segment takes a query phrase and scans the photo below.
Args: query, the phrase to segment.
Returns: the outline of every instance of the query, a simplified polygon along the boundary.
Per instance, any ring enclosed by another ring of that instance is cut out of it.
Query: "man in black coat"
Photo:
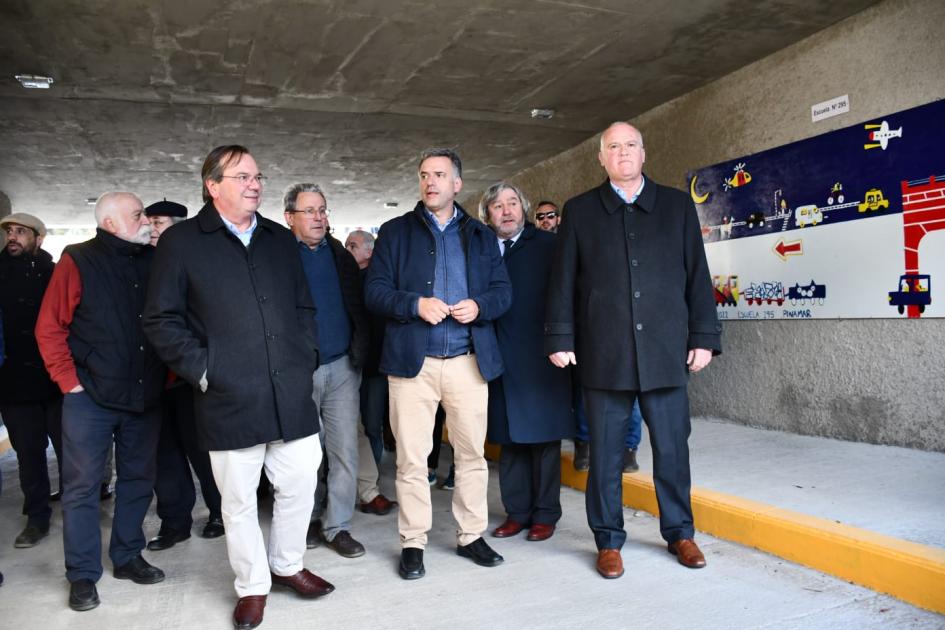
[[[0,309],[5,317],[2,332],[5,344],[6,359],[0,370],[0,413],[17,457],[21,489],[24,496],[23,513],[27,518],[26,528],[16,537],[14,547],[22,548],[35,546],[48,533],[52,511],[49,504],[51,487],[46,454],[49,441],[53,444],[61,477],[61,421],[62,395],[47,373],[35,338],[34,330],[42,298],[55,266],[49,253],[40,248],[47,232],[45,226],[37,217],[24,213],[15,213],[0,219],[0,225],[7,237],[6,247],[0,252]]]
[[[689,196],[643,177],[645,154],[641,132],[627,123],[614,123],[602,133],[599,159],[609,178],[600,186],[571,199],[565,205],[545,319],[545,348],[554,366],[576,364],[588,412],[591,457],[586,496],[588,520],[598,549],[597,571],[605,578],[618,578],[624,573],[620,551],[627,535],[623,529],[622,490],[623,441],[634,401],[638,399],[649,430],[654,456],[653,476],[659,508],[661,533],[680,563],[691,568],[702,568],[706,562],[695,541],[690,499],[688,373],[701,371],[720,350],[721,326],[718,322],[698,218]]]
[[[547,361],[543,353],[543,316],[556,238],[552,233],[540,230],[525,220],[529,203],[515,185],[501,182],[489,187],[480,203],[480,216],[495,232],[512,285],[513,297],[510,309],[494,323],[505,370],[502,375],[489,382],[487,441],[502,445],[499,466],[502,501],[507,513],[507,520],[492,532],[495,537],[510,537],[529,527],[527,540],[540,541],[550,538],[561,515],[560,496],[560,459],[561,439],[572,437],[575,431],[569,370],[558,370]]]
[[[193,521],[192,512],[196,502],[196,490],[191,472],[191,466],[199,480],[204,501],[209,511],[208,520],[201,532],[203,538],[215,538],[225,534],[221,511],[221,498],[213,478],[208,452],[198,447],[194,415],[194,389],[185,381],[170,373],[162,397],[162,423],[157,455],[157,473],[155,483],[156,510],[161,523],[158,535],[148,542],[147,548],[152,551],[166,550],[189,538]],[[157,246],[160,237],[169,227],[186,219],[188,210],[186,206],[165,199],[145,207],[145,212],[151,223],[151,246]]]
[[[331,592],[334,587],[303,568],[306,532],[314,501],[317,468],[321,458],[317,409],[312,397],[312,376],[318,364],[314,307],[291,231],[257,213],[264,179],[248,149],[237,144],[215,148],[205,160],[201,174],[205,204],[196,217],[174,225],[163,234],[157,250],[144,319],[144,328],[163,361],[179,376],[194,386],[198,439],[203,449],[209,450],[214,477],[220,491],[229,559],[236,576],[235,586],[239,599],[233,617],[236,628],[253,628],[262,621],[267,595],[273,583],[288,587],[305,597],[317,597]],[[256,490],[263,467],[276,490],[268,550],[257,519]]]

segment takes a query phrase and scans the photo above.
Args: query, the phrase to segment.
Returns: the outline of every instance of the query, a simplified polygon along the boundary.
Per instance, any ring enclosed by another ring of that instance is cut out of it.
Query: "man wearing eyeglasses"
[[[542,230],[556,233],[561,220],[559,211],[557,206],[553,201],[541,200],[535,210],[535,218],[537,227]]]
[[[599,160],[608,177],[601,185],[567,201],[559,233],[545,316],[545,349],[554,366],[576,365],[583,389],[590,434],[590,466],[586,495],[588,520],[598,549],[597,570],[603,578],[619,578],[624,572],[620,551],[627,536],[623,528],[622,477],[625,438],[634,401],[639,400],[653,446],[653,476],[660,516],[660,530],[669,550],[686,568],[704,568],[705,559],[694,540],[688,444],[690,422],[686,385],[690,374],[701,371],[721,349],[719,324],[697,214],[688,194],[655,183],[641,173],[645,158],[642,134],[633,126],[621,122],[610,125],[601,135]]]
[[[144,317],[144,327],[161,358],[175,373],[196,388],[194,404],[199,444],[209,452],[213,474],[219,488],[229,557],[239,598],[232,620],[237,628],[252,628],[261,623],[268,593],[272,584],[288,587],[304,597],[314,598],[330,593],[335,587],[303,568],[305,537],[314,501],[316,473],[321,457],[318,411],[312,397],[312,375],[318,366],[317,331],[314,306],[292,232],[257,213],[265,179],[247,148],[237,145],[216,147],[206,158],[201,173],[205,205],[195,217],[166,229],[157,249]],[[268,549],[257,519],[257,488],[263,468],[276,489]]]
[[[452,149],[433,149],[422,153],[418,169],[420,200],[412,211],[385,223],[380,229],[368,273],[365,302],[370,310],[388,319],[379,371],[388,375],[392,430],[397,441],[396,491],[400,509],[398,521],[402,551],[398,574],[404,579],[416,579],[424,576],[423,553],[433,518],[427,465],[438,403],[444,407],[456,465],[452,512],[458,525],[456,553],[482,566],[495,567],[504,561],[481,537],[488,524],[487,488],[488,470],[484,456],[487,421],[488,382],[503,373],[503,365],[492,323],[511,307],[511,285],[492,232],[470,216],[454,201],[462,186],[462,166],[459,156]]]
[[[320,342],[320,365],[313,375],[315,401],[321,414],[323,442],[327,467],[326,483],[318,485],[312,522],[307,535],[307,547],[317,546],[319,537],[341,556],[353,559],[366,553],[363,545],[351,536],[350,531],[357,491],[358,455],[358,436],[361,372],[367,353],[369,333],[363,301],[362,284],[357,263],[345,246],[328,233],[329,211],[324,193],[317,184],[300,182],[286,189],[283,202],[285,220],[298,242],[297,248],[312,296],[317,306],[316,318]],[[326,497],[327,503],[322,521],[323,501]]]

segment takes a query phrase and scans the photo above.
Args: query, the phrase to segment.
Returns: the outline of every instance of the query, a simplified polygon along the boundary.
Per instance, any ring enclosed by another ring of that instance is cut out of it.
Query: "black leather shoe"
[[[162,527],[157,536],[147,543],[147,549],[151,551],[158,551],[168,549],[176,545],[176,543],[185,541],[191,537],[190,531],[178,530],[170,528],[166,528]]]
[[[623,473],[631,473],[636,472],[640,469],[636,457],[637,453],[636,449],[631,449],[625,449],[623,461]]]
[[[201,537],[208,539],[217,538],[223,536],[225,533],[225,529],[222,517],[216,516],[211,516],[201,532]]]
[[[72,610],[79,611],[91,610],[99,605],[100,601],[95,584],[91,579],[81,579],[71,583],[70,587],[69,606]]]
[[[103,501],[111,499],[113,495],[113,491],[112,491],[107,483],[102,483],[100,489],[100,500]]]
[[[425,575],[425,570],[423,562],[423,549],[407,547],[402,550],[399,566],[399,574],[403,579],[408,580],[419,579]]]
[[[62,493],[61,490],[59,490],[55,492],[51,494],[50,493],[49,500],[51,502],[56,502],[60,501],[62,497]]]
[[[129,579],[138,584],[152,584],[160,582],[165,579],[165,575],[162,570],[150,564],[139,554],[130,561],[119,567],[114,568],[113,574],[116,579]]]
[[[14,544],[14,548],[28,548],[36,546],[40,540],[48,535],[48,526],[45,528],[40,528],[34,525],[27,525],[25,529],[16,537]]]
[[[365,555],[365,549],[363,545],[352,537],[348,531],[343,530],[338,532],[331,541],[325,540],[326,545],[337,552],[340,555],[347,558],[355,558]]]
[[[480,537],[465,546],[457,545],[457,554],[470,559],[478,565],[488,567],[493,567],[500,564],[505,560],[502,556],[498,554]]]

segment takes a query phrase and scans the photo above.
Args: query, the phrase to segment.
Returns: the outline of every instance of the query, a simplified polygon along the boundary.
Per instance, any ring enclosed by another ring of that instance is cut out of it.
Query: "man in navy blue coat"
[[[525,220],[529,202],[515,185],[501,182],[490,187],[480,202],[480,215],[494,231],[513,286],[512,307],[494,324],[505,368],[503,375],[489,382],[489,442],[501,444],[500,467],[500,490],[508,519],[492,532],[498,538],[513,536],[529,527],[528,541],[541,541],[551,537],[561,516],[560,495],[560,461],[561,439],[573,436],[575,431],[569,371],[556,369],[543,356],[543,319],[546,295],[556,239],[552,233],[540,230]]]
[[[406,580],[424,576],[423,552],[433,520],[427,467],[437,406],[442,403],[454,452],[456,484],[452,505],[458,528],[457,553],[482,566],[496,566],[504,560],[481,537],[488,524],[487,488],[488,470],[484,457],[487,417],[488,381],[501,374],[503,367],[492,323],[511,306],[511,287],[492,232],[467,214],[454,200],[462,185],[461,158],[451,149],[435,149],[423,152],[418,171],[421,200],[413,210],[381,226],[367,278],[366,300],[367,308],[388,319],[379,371],[388,375],[391,425],[397,444],[396,492],[401,507],[398,521],[402,550],[399,573]]]

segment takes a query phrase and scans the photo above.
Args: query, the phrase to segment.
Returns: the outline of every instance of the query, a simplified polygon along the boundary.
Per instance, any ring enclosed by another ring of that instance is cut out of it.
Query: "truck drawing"
[[[920,314],[924,312],[926,306],[931,304],[931,280],[929,274],[904,274],[899,277],[899,290],[887,293],[890,306],[896,306],[899,314],[903,314],[907,306],[917,306]]]
[[[782,282],[762,282],[758,284],[752,283],[742,292],[743,297],[748,305],[756,304],[760,306],[765,301],[768,305],[775,304],[779,306],[783,305],[785,299],[785,295]]]
[[[788,289],[787,296],[792,305],[813,303],[824,304],[826,294],[826,286],[822,284],[818,284],[812,279],[809,284],[801,285],[798,283]]]
[[[878,189],[872,188],[865,193],[864,199],[858,206],[858,212],[862,213],[868,210],[873,211],[879,210],[881,208],[889,209],[889,200],[884,198],[883,193]]]
[[[716,305],[721,306],[737,306],[739,297],[738,280],[738,275],[730,276],[713,276],[713,281],[715,301]]]
[[[799,206],[795,210],[795,222],[796,226],[802,228],[808,225],[816,225],[823,221],[823,215],[820,209],[815,204]]]

